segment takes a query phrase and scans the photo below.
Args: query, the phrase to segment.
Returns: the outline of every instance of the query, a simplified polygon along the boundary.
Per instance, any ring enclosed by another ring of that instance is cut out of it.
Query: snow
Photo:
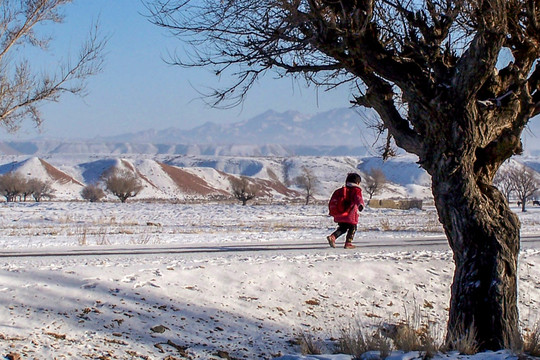
[[[367,208],[361,215],[355,250],[329,248],[324,237],[335,228],[324,206],[267,205],[251,206],[218,203],[198,204],[178,204],[151,202],[112,203],[44,202],[0,204],[0,312],[0,357],[14,352],[26,359],[161,359],[170,358],[218,359],[227,355],[234,359],[329,360],[350,360],[348,355],[333,354],[332,339],[338,337],[341,329],[357,321],[367,326],[406,320],[413,314],[421,314],[422,320],[429,320],[437,333],[444,333],[453,270],[452,255],[445,242],[433,207],[407,211]],[[524,241],[520,258],[519,306],[523,328],[532,327],[538,322],[540,262],[540,250],[537,244]],[[326,345],[326,355],[304,356],[292,341],[303,332],[315,336]],[[540,208],[532,208],[526,213],[518,213],[523,224],[523,237],[540,234]],[[436,359],[518,359],[508,351],[466,357],[453,353],[437,355]],[[420,354],[393,351],[390,360],[421,358]]]
[[[216,359],[227,355],[235,359],[309,359],[348,360],[352,357],[333,353],[332,339],[338,337],[341,329],[357,322],[369,326],[406,320],[414,313],[430,323],[436,333],[444,335],[453,271],[452,257],[431,201],[429,180],[410,155],[384,163],[372,157],[246,157],[187,156],[50,154],[41,158],[16,155],[1,155],[0,174],[13,170],[25,175],[53,182],[57,201],[37,203],[0,203],[0,323],[0,358],[10,353],[20,354],[23,359],[159,359],[172,358]],[[404,197],[425,199],[423,210],[366,209],[361,215],[355,250],[330,249],[325,238],[334,228],[323,201],[343,182],[344,174],[353,171],[365,172],[380,166],[392,182],[379,197]],[[540,255],[539,243],[533,239],[540,235],[540,208],[532,207],[524,214],[514,205],[522,224],[522,246],[519,291],[522,328],[532,328],[538,323]],[[114,165],[135,170],[146,188],[135,198],[121,205],[110,195],[104,204],[78,201],[82,187],[99,179],[102,173]],[[264,205],[241,206],[233,202],[185,203],[230,192],[229,176],[252,175],[270,194]],[[320,205],[283,205],[295,192],[280,192],[270,182],[289,183],[307,166],[319,180],[315,195]],[[294,340],[303,333],[314,335],[326,346],[326,355],[302,356]],[[477,360],[517,358],[508,352],[475,354]],[[419,353],[394,352],[390,359],[403,360],[422,357]],[[515,160],[538,170],[538,158],[525,157]],[[437,359],[466,359],[458,354],[440,354]]]

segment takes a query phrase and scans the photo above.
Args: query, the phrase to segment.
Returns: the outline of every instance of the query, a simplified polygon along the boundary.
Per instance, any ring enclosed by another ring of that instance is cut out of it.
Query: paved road
[[[125,255],[151,255],[194,254],[238,253],[249,252],[287,252],[312,250],[339,251],[339,242],[336,249],[330,249],[327,243],[319,242],[299,242],[295,243],[271,243],[243,244],[206,244],[143,246],[118,246],[58,248],[40,248],[9,250],[0,251],[0,258],[45,257],[96,256]],[[356,242],[357,251],[371,252],[390,251],[450,250],[445,237],[425,237],[401,239],[387,238],[375,239],[371,241],[360,239]],[[521,244],[522,248],[540,248],[540,234],[523,236]]]

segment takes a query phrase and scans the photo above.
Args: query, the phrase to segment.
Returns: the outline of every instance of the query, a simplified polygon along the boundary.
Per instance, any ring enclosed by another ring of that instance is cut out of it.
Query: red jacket
[[[352,206],[350,210],[347,215],[342,215],[334,217],[334,222],[339,223],[347,223],[357,225],[359,218],[359,211],[362,211],[364,207],[364,201],[362,195],[362,191],[359,185],[350,183],[346,183],[347,190],[351,190],[347,197],[351,202]]]

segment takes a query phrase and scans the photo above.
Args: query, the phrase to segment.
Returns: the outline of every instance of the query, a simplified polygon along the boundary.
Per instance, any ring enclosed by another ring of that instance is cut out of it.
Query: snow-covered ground
[[[362,246],[354,250],[329,248],[324,237],[335,228],[324,206],[309,206],[213,204],[189,205],[162,203],[119,203],[46,202],[45,203],[0,203],[0,357],[13,353],[24,359],[217,359],[222,358],[241,359],[351,359],[342,355],[303,357],[294,341],[303,332],[318,337],[327,345],[326,353],[333,354],[331,339],[338,337],[341,329],[360,320],[362,324],[396,323],[417,313],[443,336],[453,272],[452,255],[446,244],[433,247],[412,246],[418,240],[427,243],[439,241],[443,235],[433,208],[409,211],[368,209],[362,213],[356,243]],[[540,298],[540,249],[533,243],[524,243],[520,261],[520,311],[523,328],[537,324]],[[519,213],[523,226],[523,235],[540,235],[540,208],[532,208],[526,213]],[[481,353],[480,358],[508,358],[510,353]],[[141,254],[96,253],[115,249],[124,252],[146,250]],[[58,252],[87,252],[83,255],[60,256]],[[394,354],[394,358],[412,358],[419,354]],[[36,256],[18,256],[31,252]]]

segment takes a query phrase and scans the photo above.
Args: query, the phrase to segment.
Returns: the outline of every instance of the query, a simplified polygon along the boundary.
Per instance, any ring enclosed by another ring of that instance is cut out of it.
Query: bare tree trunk
[[[451,290],[451,300],[448,327],[447,341],[451,342],[469,331],[474,331],[476,340],[480,349],[499,349],[503,348],[520,349],[522,345],[518,322],[517,295],[517,269],[520,235],[520,224],[516,215],[511,212],[503,194],[498,191],[494,186],[478,183],[471,168],[467,169],[467,165],[460,165],[452,171],[446,166],[441,166],[433,176],[433,191],[439,216],[454,254],[455,268],[454,280]],[[460,160],[459,165],[467,162]]]

